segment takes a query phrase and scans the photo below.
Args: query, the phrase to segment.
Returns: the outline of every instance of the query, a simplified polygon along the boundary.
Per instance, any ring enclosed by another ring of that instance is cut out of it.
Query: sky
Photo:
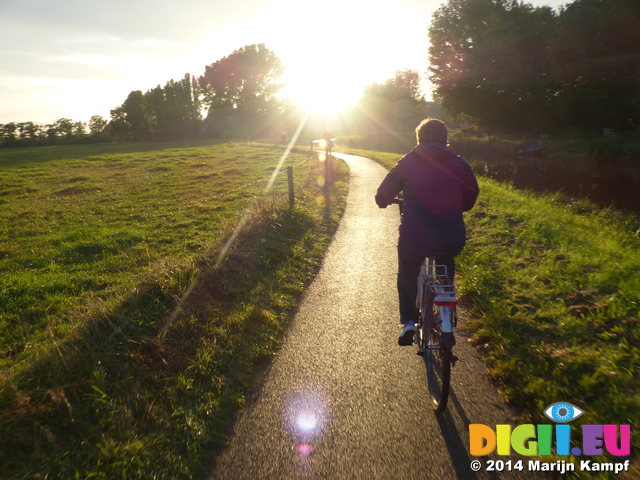
[[[409,68],[425,73],[428,67],[428,27],[433,13],[444,0],[326,0],[320,3],[290,0],[0,0],[0,123],[33,121],[45,125],[63,117],[87,123],[94,114],[109,119],[111,110],[122,104],[132,90],[144,91],[183,78],[187,72],[198,77],[204,73],[204,68],[246,45],[263,43],[280,58],[286,69],[283,79],[288,85],[286,94],[311,108],[333,110],[357,100],[365,86],[392,78],[396,71]],[[563,0],[528,0],[535,6],[548,5],[555,8],[571,2]]]

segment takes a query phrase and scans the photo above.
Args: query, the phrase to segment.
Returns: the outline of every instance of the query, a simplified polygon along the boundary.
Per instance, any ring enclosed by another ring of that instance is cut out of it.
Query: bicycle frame
[[[434,295],[434,304],[438,307],[441,324],[441,331],[444,333],[452,333],[454,327],[457,322],[455,308],[458,303],[456,296],[457,291],[455,286],[449,284],[449,279],[446,266],[442,265],[436,265],[431,258],[427,257],[421,267],[420,274],[418,278],[418,296],[416,300],[417,307],[420,309],[425,289],[424,286],[428,285]],[[438,275],[438,270],[445,272]]]
[[[427,369],[428,384],[432,405],[436,413],[442,412],[446,407],[449,395],[451,370],[458,358],[452,353],[455,342],[453,331],[457,321],[456,308],[457,304],[456,291],[447,274],[446,267],[441,265],[435,265],[433,258],[427,258],[421,268],[421,272],[418,278],[418,308],[417,329],[414,342],[418,347],[418,354],[424,357]]]

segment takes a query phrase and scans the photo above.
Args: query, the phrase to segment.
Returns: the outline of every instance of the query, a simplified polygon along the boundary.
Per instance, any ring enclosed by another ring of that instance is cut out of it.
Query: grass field
[[[573,403],[585,411],[584,415],[571,424],[576,428],[582,424],[631,424],[633,430],[638,428],[640,413],[640,218],[555,195],[544,195],[518,190],[508,185],[479,177],[481,192],[477,205],[466,217],[469,241],[458,259],[459,285],[471,318],[466,326],[474,332],[474,340],[484,353],[492,375],[499,383],[502,395],[520,411],[522,423],[549,423],[542,411],[557,400]],[[350,152],[374,158],[390,169],[398,160],[400,155],[375,152]],[[640,474],[640,464],[637,459],[640,438],[632,433],[632,451],[636,455],[635,474]]]
[[[332,173],[330,203],[317,184],[325,168],[305,152],[293,152],[284,165],[294,165],[296,208],[289,210],[285,175],[278,175],[271,193],[262,194],[283,150],[261,145],[226,144],[183,144],[128,144],[0,150],[0,457],[0,478],[200,478],[206,470],[212,450],[224,443],[228,421],[242,404],[248,384],[272,353],[302,290],[314,273],[341,212],[346,188],[346,166]],[[521,423],[548,423],[541,410],[555,401],[569,401],[586,411],[573,423],[631,423],[635,429],[640,415],[640,258],[639,219],[558,196],[532,194],[481,177],[481,195],[477,206],[467,216],[469,243],[459,259],[459,285],[471,317],[468,325],[506,399],[520,411]],[[400,155],[351,151],[373,158],[390,167]],[[634,453],[639,447],[637,435],[632,435]]]
[[[325,167],[307,152],[292,151],[283,165],[294,165],[296,206],[289,209],[286,174],[278,174],[268,194],[264,193],[284,150],[266,146],[226,143],[216,144],[170,143],[100,145],[0,150],[0,478],[194,478],[203,472],[211,458],[211,449],[222,444],[229,420],[242,403],[249,382],[274,351],[297,299],[317,268],[344,206],[347,167],[337,162],[323,191],[319,185]]]

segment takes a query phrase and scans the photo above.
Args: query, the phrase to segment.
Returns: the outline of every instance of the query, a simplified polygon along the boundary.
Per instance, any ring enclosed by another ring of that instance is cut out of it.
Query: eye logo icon
[[[544,414],[553,421],[559,423],[567,423],[581,416],[584,412],[576,406],[567,402],[557,402],[552,404],[545,409]]]

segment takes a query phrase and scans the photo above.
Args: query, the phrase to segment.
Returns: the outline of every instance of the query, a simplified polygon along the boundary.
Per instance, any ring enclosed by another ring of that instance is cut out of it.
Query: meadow
[[[298,299],[317,268],[343,208],[347,182],[347,167],[336,161],[328,183],[322,177],[324,165],[306,151],[293,151],[284,165],[294,165],[296,206],[289,209],[285,175],[279,174],[270,193],[264,190],[284,150],[255,144],[177,142],[9,149],[0,152],[0,478],[197,478],[205,474],[217,448],[224,446],[230,419],[242,405],[249,386],[275,350]],[[586,413],[573,423],[637,423],[640,413],[640,323],[640,218],[578,200],[524,191],[482,177],[479,204],[466,216],[470,239],[459,261],[459,285],[468,315],[462,328],[469,329],[505,399],[519,411],[520,423],[548,423],[542,412],[549,404],[562,400],[576,404]],[[353,151],[392,167],[399,154]],[[632,435],[633,449],[638,450],[638,438]]]
[[[509,185],[478,176],[481,190],[477,205],[466,216],[468,243],[458,259],[458,284],[468,316],[462,327],[473,332],[473,341],[483,353],[492,378],[496,380],[502,395],[520,413],[520,423],[549,423],[543,412],[552,403],[563,401],[578,405],[586,413],[571,424],[630,424],[637,428],[640,415],[640,218],[611,209],[599,207],[584,200],[568,198],[558,194],[542,194],[516,189]],[[348,151],[372,158],[391,169],[401,156],[392,153]],[[640,448],[640,438],[632,436],[632,453]],[[635,473],[640,473],[640,462],[636,456]]]
[[[283,154],[283,148],[257,144],[172,142],[29,148],[0,150],[0,423],[0,478],[194,478],[208,469],[213,450],[223,444],[230,419],[242,404],[246,390],[276,349],[299,296],[315,272],[344,206],[347,178],[346,165],[333,161],[329,179],[324,179],[325,165],[307,151],[292,151],[282,165],[294,167],[295,207],[290,209],[286,174],[278,173],[268,193],[266,188]]]

